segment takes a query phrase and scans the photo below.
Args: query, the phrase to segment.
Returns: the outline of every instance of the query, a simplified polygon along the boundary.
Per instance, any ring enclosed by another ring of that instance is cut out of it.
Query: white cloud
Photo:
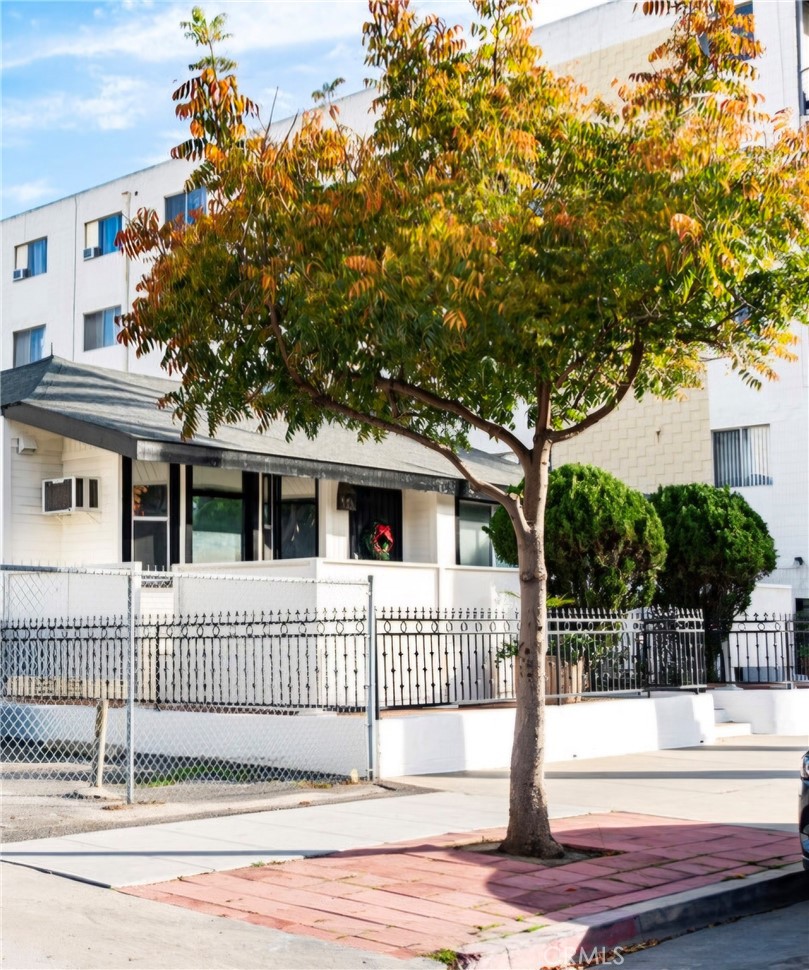
[[[97,93],[87,97],[74,97],[62,91],[54,94],[25,99],[6,99],[4,105],[4,129],[8,132],[48,129],[73,129],[122,130],[133,127],[144,117],[150,114],[157,99],[164,95],[139,79],[120,76],[101,76]]]
[[[2,197],[11,201],[18,207],[30,207],[43,199],[53,197],[56,191],[52,183],[44,177],[30,182],[4,186],[2,190]]]
[[[175,62],[184,43],[191,53],[190,43],[183,40],[179,22],[188,20],[189,10],[185,3],[166,3],[157,8],[141,3],[128,3],[115,9],[115,17],[83,25],[70,35],[47,36],[41,33],[36,43],[4,52],[3,69],[7,71],[40,61],[61,57],[96,59],[125,55],[142,62]],[[327,0],[256,2],[245,0],[229,0],[224,6],[227,17],[227,31],[233,35],[223,46],[223,50],[237,55],[257,50],[279,49],[358,35],[368,10],[364,0],[344,0],[338,3]],[[224,9],[222,0],[207,0],[201,5],[207,16],[211,17]]]
[[[46,22],[30,25],[38,36],[34,42],[3,51],[3,69],[7,71],[36,62],[61,57],[92,59],[127,56],[143,63],[176,62],[180,50],[192,51],[189,42],[183,40],[179,23],[189,18],[189,3],[167,2],[156,5],[148,0],[124,0],[99,10],[95,20],[79,25],[73,32],[48,35]],[[227,17],[227,30],[232,36],[222,48],[235,56],[259,50],[282,50],[287,52],[290,47],[353,39],[359,49],[362,25],[368,17],[367,0],[205,0],[199,4],[209,18],[224,10]],[[465,0],[418,0],[418,12],[435,11],[447,20],[468,24],[472,17],[472,6]],[[535,6],[536,23],[571,14],[605,0],[543,0]]]

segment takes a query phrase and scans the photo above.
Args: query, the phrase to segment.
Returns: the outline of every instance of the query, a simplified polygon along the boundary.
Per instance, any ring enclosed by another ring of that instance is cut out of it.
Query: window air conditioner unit
[[[48,480],[42,480],[42,514],[68,514],[78,511],[90,511],[99,509],[99,478],[72,477]]]
[[[83,249],[83,259],[86,261],[98,257],[102,254],[101,252],[101,248],[97,246],[93,247]]]
[[[30,275],[28,268],[20,268],[13,271],[13,280],[16,281],[21,280],[26,278]]]

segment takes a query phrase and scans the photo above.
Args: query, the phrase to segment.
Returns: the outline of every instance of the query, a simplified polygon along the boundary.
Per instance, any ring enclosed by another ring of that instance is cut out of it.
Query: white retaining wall
[[[215,759],[231,759],[240,763],[275,766],[293,771],[309,771],[348,776],[354,768],[362,778],[367,772],[367,735],[365,715],[339,715],[327,712],[295,715],[198,713],[137,708],[135,712],[135,746],[138,754]],[[91,744],[94,736],[95,707],[87,705],[43,705],[6,703],[0,710],[0,731],[5,738]],[[122,743],[126,735],[124,707],[109,710],[108,743]]]
[[[547,707],[546,712],[546,762],[634,753],[712,743],[715,739],[713,702],[707,694],[595,701]],[[383,718],[379,723],[381,777],[473,770],[501,769],[509,767],[513,738],[515,709],[509,708],[444,711]]]
[[[689,694],[586,702],[547,707],[547,763],[710,744],[715,740],[714,703],[727,711],[733,720],[751,722],[753,733],[809,736],[809,690],[727,690],[698,695]],[[137,751],[170,756],[234,759],[243,762],[346,775],[355,767],[363,776],[366,764],[366,726],[364,717],[330,714],[288,716],[157,711],[136,709]],[[446,710],[386,717],[379,722],[380,777],[508,768],[510,760],[514,726],[514,707],[486,709]],[[2,733],[23,738],[91,742],[95,713],[92,706],[59,706],[8,704],[3,707]],[[110,710],[110,738],[124,738],[123,709]]]
[[[752,734],[770,734],[805,737],[809,736],[809,689],[753,689],[721,688],[710,692],[716,709],[725,710],[733,722],[750,723]]]
[[[18,572],[8,571],[0,574],[2,586],[2,611],[5,619],[15,621],[43,621],[48,619],[61,623],[70,620],[128,616],[128,590],[130,578],[127,572]]]

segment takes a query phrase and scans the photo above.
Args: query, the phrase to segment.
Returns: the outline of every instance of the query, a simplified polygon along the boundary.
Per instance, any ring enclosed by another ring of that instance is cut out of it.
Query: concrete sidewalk
[[[807,739],[760,737],[729,740],[721,745],[550,766],[548,784],[555,830],[569,843],[605,848],[616,855],[544,871],[515,859],[492,863],[492,858],[450,848],[485,836],[500,837],[507,815],[507,772],[493,772],[408,779],[442,789],[421,794],[102,831],[5,845],[2,853],[9,862],[151,897],[193,900],[192,905],[223,907],[236,919],[316,937],[377,951],[381,959],[435,949],[467,949],[468,961],[484,966],[522,966],[507,950],[540,943],[558,948],[579,940],[592,948],[594,939],[623,941],[636,933],[664,936],[662,922],[682,931],[698,910],[717,920],[759,909],[766,898],[776,899],[775,883],[794,895],[797,876],[779,868],[799,859],[794,817],[798,762]],[[471,889],[465,902],[459,896],[452,919],[435,916],[446,892],[465,894],[458,884],[423,883],[425,862],[411,863],[426,852],[430,868],[444,864]],[[350,923],[365,904],[356,891],[389,893],[384,868],[396,864],[396,906],[381,905],[371,928]],[[328,882],[327,911],[282,895]],[[501,870],[529,880],[531,887],[506,884],[508,900],[491,874]],[[425,905],[432,933],[414,942],[412,921],[426,915],[412,907]],[[533,892],[534,901],[519,900],[516,911],[488,914],[492,899],[504,907]],[[456,926],[476,929],[475,938],[459,939]],[[212,899],[198,898],[211,886],[222,880]],[[346,875],[337,877],[333,869],[351,861]],[[331,860],[307,858],[326,853],[345,853]],[[182,887],[182,892],[153,887],[160,882]],[[632,847],[635,832],[652,843]],[[362,869],[363,860],[375,860],[372,871]],[[243,909],[229,904],[235,898],[246,900]],[[576,889],[557,891],[565,881]]]

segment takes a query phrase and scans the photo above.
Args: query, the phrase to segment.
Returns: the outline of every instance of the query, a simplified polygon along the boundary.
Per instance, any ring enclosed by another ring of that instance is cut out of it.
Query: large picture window
[[[457,560],[459,565],[485,567],[493,566],[493,554],[490,538],[483,530],[491,522],[492,506],[488,503],[459,499],[457,515]]]
[[[187,471],[191,480],[190,497],[191,563],[222,563],[243,561],[245,557],[245,511],[242,473],[238,470],[216,469],[197,467]]]

